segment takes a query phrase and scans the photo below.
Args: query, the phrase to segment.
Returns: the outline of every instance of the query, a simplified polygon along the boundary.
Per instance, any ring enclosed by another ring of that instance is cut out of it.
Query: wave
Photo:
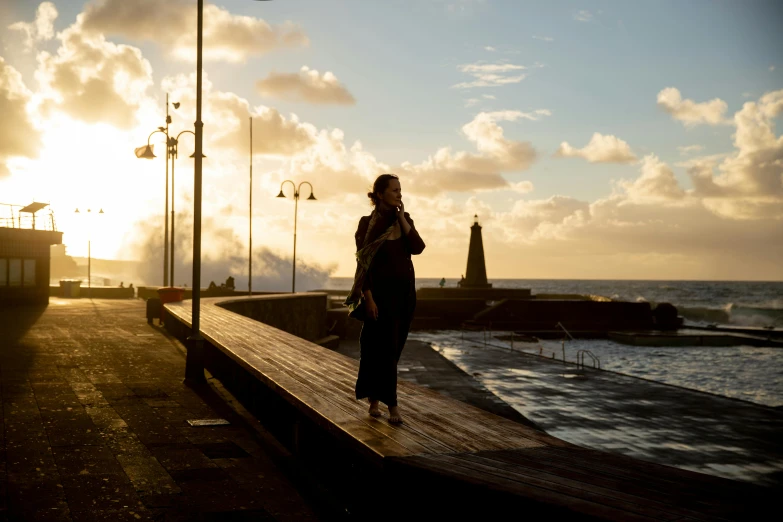
[[[773,306],[749,305],[738,303],[730,303],[720,308],[689,306],[677,306],[678,312],[683,318],[700,323],[709,323],[729,325],[764,327],[783,327],[783,307],[775,305],[783,304],[780,299],[761,304]]]

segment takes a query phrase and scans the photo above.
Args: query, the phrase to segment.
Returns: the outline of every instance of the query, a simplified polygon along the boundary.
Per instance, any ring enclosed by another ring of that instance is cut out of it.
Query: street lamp
[[[188,130],[183,130],[174,137],[169,137],[167,154],[171,159],[171,224],[170,247],[169,251],[170,255],[170,275],[169,279],[172,286],[175,286],[174,272],[175,228],[175,160],[178,156],[178,142],[181,135],[187,133],[191,134],[195,136],[195,132]],[[188,157],[195,158],[195,152]],[[207,157],[202,154],[202,158]]]
[[[295,293],[295,272],[296,250],[297,222],[298,202],[300,194],[300,189],[303,184],[306,184],[310,187],[311,193],[307,200],[317,200],[314,196],[312,185],[306,181],[301,182],[298,187],[290,180],[286,180],[281,183],[281,188],[277,198],[284,198],[286,197],[283,191],[283,186],[287,183],[291,183],[294,188],[295,211],[294,232],[293,260],[292,287],[292,293]]]
[[[194,203],[192,293],[191,334],[188,338],[188,348],[186,360],[186,371],[185,382],[195,385],[205,384],[204,366],[203,339],[200,334],[201,239],[202,181],[202,163],[203,123],[201,119],[202,98],[203,30],[203,0],[197,0],[197,47],[196,98],[195,145],[194,184]]]
[[[91,293],[91,223],[88,223],[88,293],[92,298]],[[75,214],[81,214],[78,208],[75,209]],[[105,214],[101,207],[98,214]],[[91,215],[91,209],[87,209],[87,213]]]
[[[168,225],[168,205],[169,199],[168,186],[169,188],[168,173],[169,145],[169,125],[171,122],[171,118],[169,114],[169,96],[167,92],[166,97],[166,127],[159,127],[148,136],[147,145],[135,149],[135,153],[138,158],[145,159],[153,159],[156,157],[153,151],[153,147],[150,143],[150,138],[155,134],[159,132],[166,136],[166,158],[165,167],[166,171],[165,186],[164,232],[164,249],[163,272],[163,286],[169,286],[168,269],[169,261],[168,263],[169,253],[168,246],[169,242]],[[180,102],[173,103],[175,109],[179,108]],[[173,188],[172,190],[172,198],[173,196]]]

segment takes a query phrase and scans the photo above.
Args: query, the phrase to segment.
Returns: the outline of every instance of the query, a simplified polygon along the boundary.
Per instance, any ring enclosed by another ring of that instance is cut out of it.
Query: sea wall
[[[218,306],[292,334],[312,342],[319,342],[328,336],[327,311],[327,295],[322,293],[297,293],[295,294],[285,294],[267,295],[260,298],[255,298],[246,296],[240,299],[220,302]]]

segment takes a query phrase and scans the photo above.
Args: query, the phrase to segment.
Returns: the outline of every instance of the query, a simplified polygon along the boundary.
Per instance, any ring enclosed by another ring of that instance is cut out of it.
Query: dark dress
[[[355,390],[357,399],[369,398],[379,400],[388,406],[397,406],[397,364],[406,341],[416,304],[415,276],[411,255],[421,254],[425,246],[407,212],[405,218],[411,226],[411,231],[395,240],[386,240],[373,258],[362,290],[370,289],[379,311],[377,320],[368,318],[364,321],[360,336],[361,355],[359,372]],[[362,246],[369,222],[369,215],[361,218],[356,235],[357,250]],[[383,227],[396,218],[392,215]]]

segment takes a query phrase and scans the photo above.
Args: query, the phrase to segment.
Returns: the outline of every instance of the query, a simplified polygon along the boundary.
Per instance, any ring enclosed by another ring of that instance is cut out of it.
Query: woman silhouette
[[[381,415],[378,403],[382,402],[389,408],[389,422],[397,424],[403,422],[396,399],[397,365],[406,340],[416,304],[415,276],[411,255],[421,254],[425,246],[402,202],[401,187],[398,177],[392,174],[382,174],[375,181],[371,192],[367,194],[374,209],[371,214],[360,219],[355,237],[357,250],[357,269],[353,287],[346,303],[353,312],[363,302],[365,310],[364,321],[360,336],[361,356],[355,391],[357,400],[367,398],[370,404],[369,414],[376,417]]]

